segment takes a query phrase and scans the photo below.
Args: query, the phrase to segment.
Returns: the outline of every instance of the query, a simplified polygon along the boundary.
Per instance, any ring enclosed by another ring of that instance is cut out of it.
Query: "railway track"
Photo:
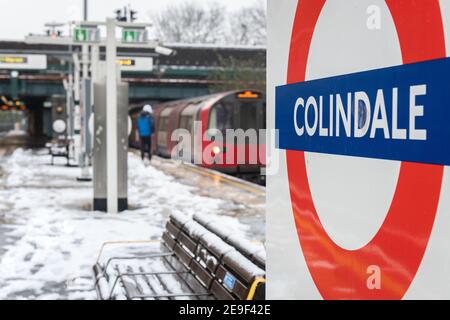
[[[204,176],[209,177],[215,181],[216,181],[234,186],[246,191],[251,192],[262,195],[265,195],[265,187],[260,186],[242,179],[236,178],[232,176],[221,173],[213,170],[207,169],[197,166],[193,164],[186,163],[182,163],[182,166],[188,170],[195,172]]]
[[[224,200],[228,206],[221,208],[221,215],[239,219],[240,222],[250,227],[249,232],[254,235],[253,240],[265,241],[265,230],[264,226],[265,216],[265,206],[266,198],[265,187],[218,172],[200,167],[187,163],[183,163],[169,159],[154,157],[151,162],[151,166],[174,178],[177,182],[193,187],[192,193],[203,197]],[[132,150],[135,156],[139,157],[137,150]]]
[[[182,171],[187,171],[205,178],[217,185],[227,185],[256,195],[265,197],[266,191],[265,187],[259,185],[239,178],[235,177],[213,170],[200,167],[194,164],[176,161],[157,156],[153,156],[152,165],[178,177],[183,175]],[[141,154],[136,149],[130,149],[130,152],[138,156]],[[173,170],[175,168],[178,170]]]

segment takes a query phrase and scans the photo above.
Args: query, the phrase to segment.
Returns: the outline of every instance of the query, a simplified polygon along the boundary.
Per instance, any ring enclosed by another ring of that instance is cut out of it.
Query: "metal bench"
[[[146,254],[142,252],[133,256],[111,257],[104,262],[98,262],[94,267],[97,294],[100,299],[119,299],[123,298],[131,300],[140,299],[192,299],[247,300],[261,300],[265,298],[265,280],[264,261],[262,260],[257,264],[243,254],[237,248],[225,242],[220,236],[209,230],[195,220],[179,215],[172,215],[167,223],[162,238],[160,250]],[[255,256],[257,251],[249,249]],[[198,221],[206,217],[196,217]]]
[[[69,156],[69,151],[70,141],[67,139],[58,138],[48,145],[50,156],[51,154],[51,165],[54,165],[54,158],[66,158],[66,164],[68,167],[70,161]]]
[[[248,241],[224,228],[204,215],[197,214],[192,218],[201,225],[219,237],[226,243],[233,247],[253,263],[260,268],[265,270],[265,266],[266,256],[264,248],[254,246]]]

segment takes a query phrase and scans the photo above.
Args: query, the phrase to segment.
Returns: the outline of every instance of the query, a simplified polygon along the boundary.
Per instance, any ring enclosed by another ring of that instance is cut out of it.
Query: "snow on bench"
[[[59,138],[47,144],[46,145],[49,150],[49,154],[51,155],[51,165],[54,165],[54,158],[66,158],[67,164],[68,166],[69,164],[69,148],[70,142],[68,139],[64,138]]]
[[[262,252],[243,239],[238,243],[238,238],[222,230],[216,225],[208,223],[206,216],[197,216],[191,219],[179,214],[173,214],[166,225],[161,244],[159,249],[123,257],[112,257],[105,261],[97,263],[94,267],[97,294],[100,299],[189,299],[254,300],[265,299],[265,257]]]

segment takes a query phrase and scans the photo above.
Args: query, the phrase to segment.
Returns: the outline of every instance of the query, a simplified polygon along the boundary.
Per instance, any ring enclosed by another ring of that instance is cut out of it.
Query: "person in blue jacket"
[[[153,110],[150,105],[145,105],[137,120],[137,127],[140,139],[141,153],[142,160],[144,160],[146,151],[149,156],[150,161],[152,157],[152,136],[154,132],[154,125]]]

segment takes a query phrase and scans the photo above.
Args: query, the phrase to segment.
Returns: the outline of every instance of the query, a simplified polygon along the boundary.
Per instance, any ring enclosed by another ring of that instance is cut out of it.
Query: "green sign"
[[[74,41],[77,42],[99,42],[100,40],[99,30],[96,28],[76,28],[75,30],[74,37]]]
[[[137,36],[137,32],[134,30],[124,30],[123,33],[123,41],[126,42],[136,42]]]
[[[76,29],[75,30],[75,41],[80,42],[86,42],[88,38],[88,34],[87,29],[84,29],[78,28]]]
[[[123,43],[146,43],[147,41],[147,31],[144,29],[123,29],[122,34],[122,39]]]

